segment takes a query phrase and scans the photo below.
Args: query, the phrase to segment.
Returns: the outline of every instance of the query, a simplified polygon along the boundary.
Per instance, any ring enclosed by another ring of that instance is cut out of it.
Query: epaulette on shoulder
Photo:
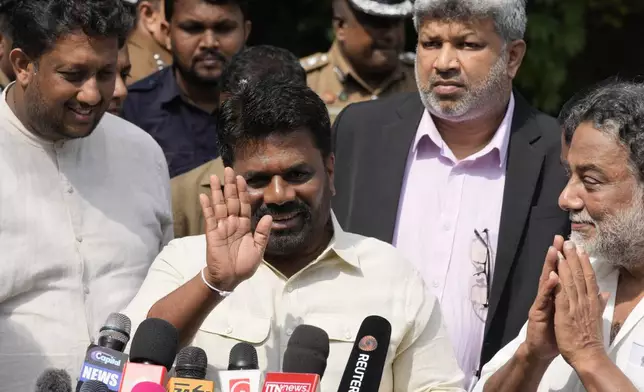
[[[412,52],[404,52],[399,55],[399,59],[403,64],[413,66],[415,63],[416,57],[416,53]]]
[[[301,65],[307,73],[318,69],[327,65],[330,61],[328,53],[317,53],[300,59],[300,63]]]

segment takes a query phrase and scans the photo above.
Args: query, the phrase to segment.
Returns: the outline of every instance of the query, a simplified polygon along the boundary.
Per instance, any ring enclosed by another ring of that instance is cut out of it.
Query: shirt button
[[[286,331],[286,335],[289,336],[291,336],[293,332],[294,331],[290,328],[289,327]]]
[[[76,241],[80,243],[84,242],[83,241],[82,235],[81,237],[80,235],[76,237]]]
[[[55,148],[61,149],[64,145],[64,141],[59,141],[54,143]]]
[[[443,228],[445,231],[449,231],[451,229],[451,225],[450,224],[446,222],[446,223],[443,224]]]
[[[292,293],[293,289],[292,286],[287,286],[287,292]]]
[[[68,186],[67,193],[72,194],[74,192],[73,187],[70,186],[69,188]]]
[[[231,334],[233,332],[233,328],[229,327],[228,327],[225,332],[227,333],[225,334]]]
[[[434,288],[438,288],[439,286],[439,282],[436,280],[435,279],[432,283],[432,285]]]
[[[84,286],[84,292],[85,294],[89,294],[90,291],[88,286]]]
[[[351,339],[352,337],[352,335],[348,330],[345,334],[345,338],[347,339]]]

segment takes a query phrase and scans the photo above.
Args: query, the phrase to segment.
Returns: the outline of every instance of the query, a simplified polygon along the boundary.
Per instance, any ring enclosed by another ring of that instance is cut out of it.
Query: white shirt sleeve
[[[526,339],[527,321],[520,331],[518,336],[504,347],[486,364],[484,366],[481,373],[481,377],[474,387],[473,392],[483,392],[485,384],[490,377],[511,359],[519,347]]]

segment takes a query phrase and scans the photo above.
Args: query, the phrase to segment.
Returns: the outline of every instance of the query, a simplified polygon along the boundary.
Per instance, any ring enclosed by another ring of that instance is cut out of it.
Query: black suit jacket
[[[558,207],[558,197],[568,180],[560,163],[560,128],[556,120],[532,108],[519,94],[515,93],[515,106],[508,152],[507,168],[499,232],[499,237],[481,360],[483,365],[502,347],[516,336],[527,319],[528,311],[534,300],[545,255],[556,234],[567,236],[570,230],[568,215]],[[418,93],[407,93],[380,100],[350,105],[337,118],[334,125],[335,161],[335,183],[337,195],[333,200],[333,209],[343,227],[349,231],[392,243],[407,158],[424,110]]]

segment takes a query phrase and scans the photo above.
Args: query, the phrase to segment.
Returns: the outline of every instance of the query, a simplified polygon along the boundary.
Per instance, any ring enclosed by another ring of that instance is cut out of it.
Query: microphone
[[[84,382],[80,389],[80,392],[107,392],[110,390],[109,389],[106,384],[103,383],[99,381],[94,380],[90,380],[85,382]]]
[[[259,392],[261,385],[261,373],[259,369],[257,354],[255,347],[247,343],[241,342],[233,346],[229,355],[229,363],[227,371],[220,371],[218,375],[221,392]]]
[[[99,381],[106,385],[110,391],[117,392],[120,384],[124,369],[128,356],[122,352],[130,338],[131,320],[126,316],[119,313],[111,313],[99,333],[98,345],[93,344],[89,346],[86,355],[81,371],[76,391],[80,391],[84,383],[90,381]]]
[[[72,392],[72,383],[70,375],[65,370],[59,369],[47,369],[37,378],[35,392]]]
[[[130,361],[126,364],[119,392],[132,392],[134,387],[141,382],[152,382],[165,386],[167,371],[171,369],[176,355],[178,344],[178,333],[175,327],[165,320],[154,318],[148,318],[141,323],[133,337],[130,349]]]
[[[203,349],[196,347],[185,347],[178,353],[175,368],[176,377],[172,377],[168,383],[167,390],[171,392],[197,391],[202,392],[214,392],[214,382],[205,380],[207,365],[208,361],[206,353]]]
[[[160,385],[156,383],[152,382],[149,382],[145,381],[147,382],[142,382],[137,384],[132,390],[132,392],[166,392],[166,390]],[[201,391],[190,390],[186,390],[189,392],[199,392]]]
[[[126,315],[119,313],[111,313],[108,317],[103,327],[99,331],[98,345],[102,347],[109,348],[119,352],[123,352],[130,338],[131,324],[131,320]]]
[[[377,391],[379,388],[386,359],[391,336],[391,324],[383,317],[373,315],[365,318],[361,325],[339,386],[338,392],[366,392]]]
[[[283,360],[283,373],[267,373],[262,392],[300,391],[305,392],[314,392],[319,389],[320,380],[326,369],[329,352],[329,340],[328,335],[323,329],[308,325],[300,325],[294,331],[287,345]]]

